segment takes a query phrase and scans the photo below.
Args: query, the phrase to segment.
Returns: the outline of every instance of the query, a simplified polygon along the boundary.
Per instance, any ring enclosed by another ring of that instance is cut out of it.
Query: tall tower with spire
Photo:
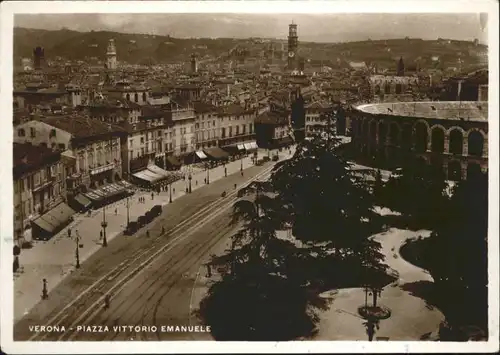
[[[106,66],[108,70],[113,70],[117,69],[117,58],[116,49],[114,41],[114,39],[110,39],[108,43],[106,55],[107,60],[106,61]]]
[[[293,70],[296,69],[297,65],[298,38],[297,31],[297,24],[295,24],[292,20],[292,24],[289,25],[288,46],[288,57],[287,66],[289,70]]]

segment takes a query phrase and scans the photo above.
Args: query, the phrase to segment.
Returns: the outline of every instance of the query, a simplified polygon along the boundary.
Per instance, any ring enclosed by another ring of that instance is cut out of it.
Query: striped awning
[[[196,154],[198,158],[203,159],[207,159],[207,158],[206,154],[202,151],[196,151],[195,154]]]
[[[238,150],[245,150],[245,145],[243,144],[238,144],[237,146]]]
[[[40,217],[34,220],[33,223],[48,232],[52,233],[60,227],[68,222],[71,217],[75,214],[75,211],[69,207],[66,203],[62,202],[52,209]]]

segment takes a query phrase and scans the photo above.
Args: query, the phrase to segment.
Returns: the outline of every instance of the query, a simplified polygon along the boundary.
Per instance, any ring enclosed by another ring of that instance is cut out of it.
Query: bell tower
[[[110,39],[108,43],[106,55],[107,60],[106,61],[106,66],[108,70],[113,70],[117,69],[116,46],[115,48],[115,46],[114,39]]]
[[[289,70],[293,70],[296,69],[297,63],[298,38],[297,31],[297,24],[294,24],[292,20],[292,24],[289,25],[288,46],[288,57],[287,66]]]

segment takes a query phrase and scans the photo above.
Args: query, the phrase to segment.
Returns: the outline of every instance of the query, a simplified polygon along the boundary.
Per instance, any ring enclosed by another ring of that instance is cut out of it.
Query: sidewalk
[[[19,257],[20,267],[19,271],[14,274],[14,320],[18,320],[40,301],[42,289],[42,279],[46,278],[48,292],[55,288],[61,280],[75,269],[75,256],[76,244],[75,235],[78,234],[80,238],[79,244],[84,246],[78,250],[81,264],[103,246],[100,237],[101,223],[103,219],[103,208],[92,212],[90,217],[85,214],[76,214],[72,223],[48,241],[33,241],[33,249],[23,249]],[[152,200],[150,191],[139,191],[129,199],[129,211],[130,221],[135,221],[140,216],[157,204],[165,205],[169,203],[170,192],[161,191],[159,195],[155,192]],[[108,224],[106,234],[108,243],[125,229],[127,217],[126,198],[105,207],[106,220]],[[172,201],[186,194],[187,181],[182,179],[172,183]],[[205,186],[204,179],[207,175],[206,171],[193,172],[192,179],[192,191]],[[218,180],[225,176],[223,166],[219,166],[209,171],[210,182]],[[241,161],[237,160],[226,164],[228,176],[240,171]],[[244,157],[243,162],[243,169],[253,166],[250,157]],[[145,197],[145,203],[138,203],[138,197]],[[267,155],[267,151],[259,151],[259,157]],[[288,151],[282,151],[280,157],[288,156]],[[72,229],[72,237],[68,239],[68,229]]]

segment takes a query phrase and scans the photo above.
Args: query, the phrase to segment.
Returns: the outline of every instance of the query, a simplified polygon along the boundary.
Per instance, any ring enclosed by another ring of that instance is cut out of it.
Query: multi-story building
[[[328,123],[325,119],[325,114],[331,111],[331,105],[325,102],[321,101],[317,101],[306,105],[305,108],[305,129],[306,137],[320,133],[324,130]]]
[[[126,146],[125,141],[127,134],[124,129],[114,124],[106,123],[78,114],[70,116],[54,116],[38,117],[19,125],[14,133],[14,143],[30,143],[34,145],[51,148],[55,150],[65,151],[62,154],[65,161],[66,185],[68,195],[72,195],[92,189],[109,182],[121,179],[122,175],[122,155],[125,154]]]
[[[173,101],[168,105],[163,106],[164,116],[165,122],[172,122],[167,125],[166,131],[169,141],[172,145],[172,149],[167,152],[179,157],[182,157],[195,150],[196,141],[195,128],[196,115],[195,114],[194,107],[189,103],[181,105]]]
[[[254,123],[257,112],[257,110],[252,108],[245,108],[237,104],[233,104],[231,105],[219,107],[218,113],[217,118],[218,116],[218,143],[219,147],[234,145],[245,143],[255,142],[255,136]]]
[[[196,150],[206,148],[218,145],[218,137],[219,139],[218,130],[218,108],[215,106],[207,103],[199,102],[194,102],[194,107],[196,118],[195,124],[196,146]]]
[[[63,203],[66,198],[65,185],[64,181],[65,177],[65,171],[61,159],[61,153],[58,151],[54,151],[46,147],[37,146],[27,143],[13,143],[13,188],[14,194],[13,198],[14,204],[14,234],[20,246],[25,241],[31,240],[31,221],[39,221],[39,217],[52,212],[55,207],[59,210],[71,212],[68,206]],[[65,222],[64,220],[58,225],[54,226],[52,221],[48,220],[45,225],[49,224],[49,228],[54,227],[54,231],[58,228]]]
[[[75,107],[82,104],[82,91],[78,86],[72,85],[68,85],[50,86],[46,84],[35,83],[26,85],[23,89],[15,90],[13,94],[15,106],[20,109],[25,109],[32,111],[39,105],[49,103]]]
[[[289,115],[287,111],[279,111],[267,111],[260,114],[256,117],[255,122],[256,142],[258,147],[272,149],[294,143],[293,142],[290,136],[290,130]]]
[[[105,90],[107,95],[111,98],[122,98],[128,101],[131,101],[139,105],[143,105],[147,104],[149,99],[150,93],[150,89],[144,86],[138,85],[133,85],[126,81],[121,81],[116,83],[113,87],[110,87]]]

